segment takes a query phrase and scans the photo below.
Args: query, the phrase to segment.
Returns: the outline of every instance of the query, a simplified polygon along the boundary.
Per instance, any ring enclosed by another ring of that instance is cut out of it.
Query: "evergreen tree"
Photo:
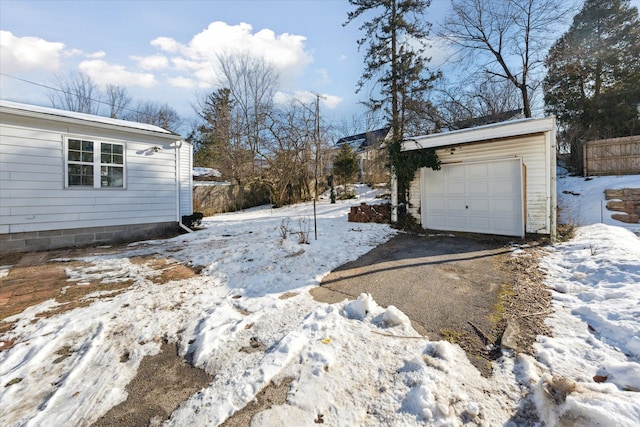
[[[349,144],[346,143],[342,144],[338,153],[333,162],[333,175],[339,184],[343,184],[343,195],[346,194],[347,186],[355,177],[358,171],[358,165],[357,156]]]
[[[640,133],[640,124],[638,109],[640,102],[640,22],[637,8],[630,6],[629,0],[587,0],[580,12],[576,15],[570,28],[551,48],[546,59],[548,73],[544,81],[546,110],[556,115],[561,127],[563,139],[574,154],[573,161],[577,161],[576,152],[580,141],[602,138],[625,136]]]
[[[424,56],[425,44],[429,31],[430,25],[425,19],[426,10],[430,4],[430,0],[348,0],[355,9],[349,13],[345,26],[365,14],[375,14],[360,26],[365,36],[357,41],[359,47],[367,46],[365,57],[365,68],[358,83],[358,91],[362,89],[367,82],[373,80],[380,85],[382,99],[370,99],[368,104],[378,108],[385,106],[393,136],[387,144],[389,154],[389,164],[398,177],[398,196],[401,203],[405,201],[409,183],[405,177],[413,178],[415,170],[402,171],[407,163],[400,149],[403,138],[407,113],[412,100],[421,99],[434,81],[441,74],[428,72],[427,64],[430,59]],[[427,167],[437,167],[437,163],[419,165]],[[427,157],[438,159],[434,154]]]

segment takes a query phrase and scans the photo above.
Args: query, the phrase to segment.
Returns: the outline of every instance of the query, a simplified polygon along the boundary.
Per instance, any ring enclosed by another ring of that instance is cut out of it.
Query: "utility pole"
[[[316,205],[318,189],[318,168],[320,145],[321,147],[320,140],[320,98],[326,99],[326,97],[322,96],[318,93],[314,92],[310,92],[316,96],[316,128],[315,137],[316,147],[315,154],[314,177],[315,181],[314,190],[313,206],[314,220],[314,232],[315,240],[317,240],[317,224]]]

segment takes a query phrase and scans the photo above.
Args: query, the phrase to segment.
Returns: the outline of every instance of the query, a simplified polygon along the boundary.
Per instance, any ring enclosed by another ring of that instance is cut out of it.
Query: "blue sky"
[[[366,93],[355,94],[356,84],[363,67],[362,55],[357,51],[356,41],[361,35],[358,29],[361,20],[346,27],[342,25],[351,7],[346,0],[210,1],[59,1],[1,0],[0,5],[0,29],[2,33],[2,59],[0,69],[2,73],[52,86],[57,76],[80,70],[88,74],[100,85],[110,83],[126,86],[134,98],[170,103],[183,115],[193,115],[192,107],[198,94],[211,92],[216,86],[215,51],[241,49],[257,53],[266,52],[281,73],[281,93],[311,100],[311,91],[325,95],[322,107],[324,117],[331,122],[350,121],[361,112],[357,102],[366,98]],[[49,106],[48,90],[4,76],[0,76],[0,98]],[[449,5],[449,0],[435,0],[428,11],[435,21],[442,18]]]
[[[323,121],[336,124],[354,121],[363,111],[358,102],[367,98],[367,87],[360,95],[354,92],[363,67],[362,54],[357,51],[356,40],[363,35],[358,30],[361,20],[343,27],[350,6],[347,0],[295,0],[125,1],[71,1],[1,0],[0,5],[0,73],[48,85],[55,85],[56,75],[66,75],[73,71],[84,71],[99,85],[114,84],[125,86],[134,99],[168,103],[185,117],[194,116],[193,106],[198,97],[214,90],[220,83],[216,62],[216,52],[240,50],[266,56],[281,74],[281,96],[293,96],[311,102],[314,98],[311,92],[321,93],[325,98],[322,102]],[[0,98],[50,107],[49,90],[1,75],[0,80]],[[427,19],[435,25],[441,23],[449,8],[450,0],[432,0]],[[446,47],[438,47],[427,51],[434,59],[434,68],[440,65],[448,55]],[[639,6],[640,0],[632,0],[632,5]]]

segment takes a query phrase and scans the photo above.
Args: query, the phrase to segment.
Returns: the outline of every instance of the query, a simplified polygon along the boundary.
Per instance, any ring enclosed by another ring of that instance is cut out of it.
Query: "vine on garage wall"
[[[436,170],[440,170],[440,161],[434,149],[424,149],[408,151],[401,151],[402,141],[395,141],[388,144],[389,162],[389,166],[395,171],[398,183],[398,204],[404,204],[407,200],[407,195],[410,183],[414,179],[415,173],[419,168],[426,167]]]

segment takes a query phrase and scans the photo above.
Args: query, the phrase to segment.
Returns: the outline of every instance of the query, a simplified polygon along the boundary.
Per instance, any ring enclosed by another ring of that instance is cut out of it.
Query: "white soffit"
[[[429,149],[474,142],[483,141],[513,137],[545,132],[555,130],[555,117],[548,117],[537,119],[528,118],[510,121],[441,133],[413,137],[405,139],[402,144],[402,151],[408,151],[422,149]]]

